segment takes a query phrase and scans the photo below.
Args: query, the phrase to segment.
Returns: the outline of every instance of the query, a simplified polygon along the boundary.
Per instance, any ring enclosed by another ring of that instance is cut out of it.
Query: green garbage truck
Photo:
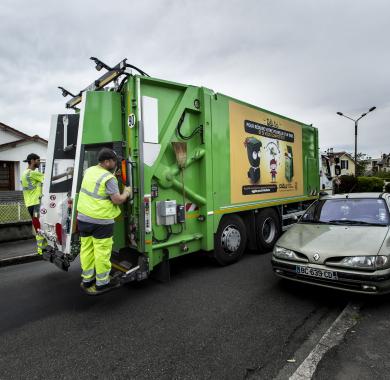
[[[207,252],[221,265],[231,264],[240,259],[246,249],[269,252],[282,231],[290,226],[319,194],[318,131],[312,126],[216,92],[208,88],[176,83],[151,77],[141,70],[123,60],[113,67],[92,56],[98,70],[104,70],[104,74],[87,87],[74,94],[60,86],[64,96],[70,96],[65,107],[70,111],[52,117],[39,220],[35,220],[38,230],[47,240],[44,257],[66,271],[80,251],[76,206],[84,170],[97,162],[97,154],[103,146],[113,149],[121,159],[116,173],[120,186],[131,186],[134,195],[121,207],[121,215],[115,220],[112,268],[123,282],[142,280],[152,274],[161,279],[169,279],[169,263],[171,259],[194,252]]]

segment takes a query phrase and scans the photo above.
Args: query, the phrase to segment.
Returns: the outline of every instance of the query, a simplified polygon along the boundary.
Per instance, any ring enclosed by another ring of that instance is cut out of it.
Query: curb
[[[340,344],[348,330],[354,326],[357,323],[360,309],[362,305],[361,304],[349,303],[322,337],[318,343],[289,379],[290,380],[311,380],[319,363],[327,352],[335,346]]]
[[[4,267],[14,265],[27,263],[41,260],[41,256],[35,253],[34,254],[30,254],[21,256],[11,257],[13,258],[0,259],[0,267]]]

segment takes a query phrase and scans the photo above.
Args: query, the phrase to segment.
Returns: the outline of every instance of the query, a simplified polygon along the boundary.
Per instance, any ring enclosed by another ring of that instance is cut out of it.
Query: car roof
[[[345,194],[329,195],[321,197],[322,200],[335,199],[371,199],[384,198],[388,200],[390,195],[389,193],[377,192],[364,192],[362,193],[349,193]]]

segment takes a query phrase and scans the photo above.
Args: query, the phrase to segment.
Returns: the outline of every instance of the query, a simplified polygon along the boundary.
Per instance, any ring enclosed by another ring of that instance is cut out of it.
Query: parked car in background
[[[362,293],[384,293],[390,291],[390,236],[389,229],[390,219],[389,215],[390,193],[354,193],[322,197],[313,203],[302,216],[300,220],[278,239],[273,251],[272,264],[275,274],[286,279],[327,287]]]

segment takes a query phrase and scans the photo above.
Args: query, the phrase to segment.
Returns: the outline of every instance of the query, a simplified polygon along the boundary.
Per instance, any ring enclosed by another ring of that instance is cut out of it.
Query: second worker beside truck
[[[99,164],[88,168],[84,174],[77,204],[78,218],[78,227],[80,234],[81,247],[80,254],[82,273],[82,280],[81,287],[89,294],[98,294],[117,287],[120,285],[118,278],[110,278],[111,264],[110,260],[113,243],[114,219],[120,215],[120,209],[118,205],[124,203],[131,194],[131,188],[125,187],[123,193],[120,194],[118,182],[113,173],[117,167],[118,159],[116,153],[112,150],[107,148],[103,148],[98,155]]]
[[[42,195],[42,187],[44,180],[44,174],[37,170],[40,166],[40,156],[34,153],[30,153],[24,161],[28,164],[27,169],[22,173],[21,182],[25,204],[32,219],[38,220],[40,211],[40,203]],[[35,236],[37,245],[37,254],[42,256],[44,250],[47,245],[46,239],[41,234],[37,233],[35,226],[33,225],[32,231]],[[73,167],[68,167],[66,172],[52,177],[52,180],[57,180],[64,177],[73,176]]]

